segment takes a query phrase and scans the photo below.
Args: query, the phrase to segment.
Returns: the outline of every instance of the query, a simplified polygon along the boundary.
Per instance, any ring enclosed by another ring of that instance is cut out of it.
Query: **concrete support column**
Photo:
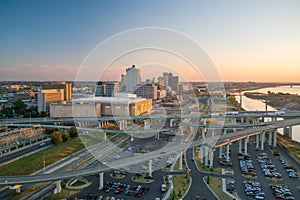
[[[256,138],[256,149],[259,149],[259,135],[257,133]]]
[[[214,149],[212,148],[210,148],[209,157],[209,168],[212,168],[213,166],[213,161],[214,153]]]
[[[21,193],[21,186],[16,189],[16,193]]]
[[[55,182],[56,187],[55,188],[54,192],[55,194],[60,193],[62,188],[61,187],[61,180],[59,180]]]
[[[292,139],[292,135],[293,131],[292,128],[294,127],[290,126],[289,127],[289,138]]]
[[[248,142],[248,138],[247,136],[244,140],[244,154],[247,155],[247,148]]]
[[[272,131],[269,131],[268,138],[269,136],[268,141],[268,145],[271,146],[272,144]]]
[[[128,121],[126,120],[124,120],[125,129],[127,129],[128,125]],[[108,122],[107,123],[108,125]]]
[[[262,132],[261,135],[261,150],[264,150],[264,146],[265,136],[265,132]]]
[[[233,118],[233,124],[236,125],[236,118]],[[236,132],[236,128],[234,128],[233,131]]]
[[[204,164],[202,163],[204,163],[204,158],[203,160],[205,153],[204,147],[200,147],[202,148],[199,150],[199,155],[200,163]]]
[[[277,145],[277,129],[275,129],[273,135],[273,147],[276,147]]]
[[[148,163],[148,176],[152,177],[152,160],[149,160]]]
[[[239,147],[238,152],[241,153],[242,153],[242,140],[239,140],[239,144],[238,144],[239,146],[238,149]]]
[[[183,157],[182,159],[183,155],[183,153],[181,150],[179,153],[179,170],[182,170],[183,168]]]
[[[229,161],[229,149],[230,145],[228,143],[226,146],[226,161]]]
[[[120,120],[119,122],[119,126],[120,130],[124,130],[123,120]]]
[[[170,128],[173,127],[173,123],[174,119],[170,119]]]
[[[223,148],[221,147],[223,146],[219,147],[219,158],[222,158]]]
[[[205,139],[205,128],[202,128],[202,139]]]
[[[104,140],[105,142],[107,140],[107,136],[106,132],[103,132]]]
[[[99,188],[97,189],[102,190],[104,186],[104,174],[105,173],[101,172],[99,174]]]
[[[144,130],[145,130],[149,129],[147,127],[147,120],[144,120]]]
[[[205,145],[204,150],[205,148],[204,161],[205,159],[204,165],[207,166],[208,166],[208,149]]]

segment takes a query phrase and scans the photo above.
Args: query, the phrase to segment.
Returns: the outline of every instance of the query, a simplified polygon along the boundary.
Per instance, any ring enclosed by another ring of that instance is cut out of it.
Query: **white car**
[[[112,158],[119,159],[120,157],[120,156],[116,154],[112,156],[114,157]]]

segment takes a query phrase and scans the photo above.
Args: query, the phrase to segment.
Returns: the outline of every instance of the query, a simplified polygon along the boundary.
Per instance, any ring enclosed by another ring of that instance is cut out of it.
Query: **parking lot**
[[[234,178],[237,183],[244,183],[242,184],[235,184],[235,190],[241,199],[297,199],[299,196],[299,191],[297,188],[300,184],[297,173],[294,171],[295,167],[287,164],[290,160],[286,154],[279,148],[273,148],[277,151],[272,152],[270,148],[266,143],[265,146],[264,151],[256,150],[255,145],[252,139],[248,145],[248,155],[243,155],[238,153],[238,147],[237,143],[231,144],[231,161],[233,164],[232,168],[233,168],[235,174]]]

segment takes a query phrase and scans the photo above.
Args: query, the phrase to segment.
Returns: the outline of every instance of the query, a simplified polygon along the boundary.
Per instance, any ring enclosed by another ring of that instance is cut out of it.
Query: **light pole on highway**
[[[43,171],[45,175],[45,158],[43,161]]]

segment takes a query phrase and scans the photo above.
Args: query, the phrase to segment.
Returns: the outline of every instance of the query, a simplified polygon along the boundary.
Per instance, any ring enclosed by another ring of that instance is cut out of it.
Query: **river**
[[[242,106],[245,110],[250,111],[264,111],[266,110],[266,106],[264,102],[262,100],[258,100],[247,98],[246,96],[242,96]],[[296,94],[300,95],[300,86],[292,86],[294,87],[286,86],[282,86],[278,87],[275,87],[259,89],[258,90],[246,91],[244,92],[255,92],[266,93],[269,91],[277,93],[280,92],[285,93]],[[294,126],[293,128],[293,132],[292,139],[296,141],[300,142],[300,126]],[[274,111],[277,109],[272,107],[268,106],[267,106],[267,110],[270,111]],[[240,97],[238,96],[236,96],[237,101],[240,102]],[[284,131],[281,129],[278,131],[282,133]]]

